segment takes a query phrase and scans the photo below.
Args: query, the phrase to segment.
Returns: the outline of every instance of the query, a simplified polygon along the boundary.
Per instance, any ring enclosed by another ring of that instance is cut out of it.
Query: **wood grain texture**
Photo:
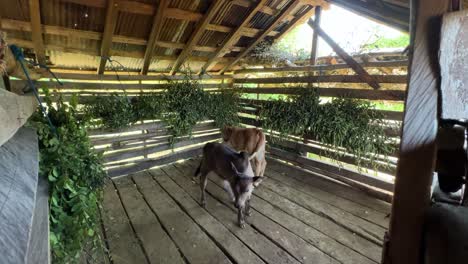
[[[423,215],[429,204],[430,187],[434,168],[435,144],[438,124],[437,120],[438,92],[440,82],[438,62],[438,44],[440,39],[441,17],[449,9],[450,0],[412,0],[411,35],[409,77],[400,151],[400,156],[397,169],[388,246],[383,255],[383,264],[409,264],[420,263],[422,259],[420,254],[422,233]]]
[[[107,5],[107,9],[104,30],[103,35],[101,43],[100,53],[101,59],[100,57],[100,62],[97,73],[99,74],[103,74],[105,70],[106,63],[108,59],[110,50],[112,46],[112,38],[117,24],[118,12],[118,8],[119,4],[114,0],[108,0]]]
[[[316,64],[318,45],[318,32],[315,30],[313,30],[312,45],[310,59],[310,65],[314,65]],[[319,27],[320,27],[321,21],[322,8],[320,6],[316,6],[318,7],[315,7],[315,16],[314,20],[316,25]]]
[[[443,19],[443,24],[441,34],[440,60],[442,81],[441,86],[441,118],[446,119],[463,119],[468,120],[468,30],[468,10],[446,14]]]
[[[46,63],[46,59],[44,42],[42,34],[41,20],[40,7],[40,0],[29,0],[29,5],[31,24],[31,29],[32,33],[31,35],[34,46],[35,54],[36,52],[36,57],[39,63],[45,65]]]

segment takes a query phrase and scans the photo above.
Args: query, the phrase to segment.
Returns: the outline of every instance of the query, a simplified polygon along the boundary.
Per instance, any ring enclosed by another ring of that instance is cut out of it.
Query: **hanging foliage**
[[[153,120],[160,119],[165,109],[165,102],[163,93],[147,93],[145,94],[141,94],[137,97],[133,97],[131,101],[134,121]]]
[[[129,98],[126,95],[112,94],[108,96],[97,96],[86,106],[85,111],[85,116],[87,120],[91,120],[93,125],[98,127],[102,127],[110,129],[118,129],[126,127],[134,123],[137,118],[135,116],[134,110],[131,103]]]
[[[40,177],[47,178],[49,183],[50,233],[50,241],[53,259],[53,263],[77,263],[84,244],[91,239],[95,249],[100,248],[101,241],[96,233],[99,221],[98,214],[98,203],[101,198],[101,190],[106,175],[101,164],[101,157],[92,150],[85,125],[76,118],[76,100],[72,100],[69,106],[60,99],[54,107],[46,95],[48,114],[55,129],[51,129],[46,119],[39,110],[30,120],[30,125],[36,128],[39,140],[40,156]]]
[[[235,126],[239,124],[239,94],[231,90],[223,90],[219,93],[207,94],[207,102],[206,106],[210,108],[206,110],[209,119],[213,119],[217,127],[222,128],[229,126]]]

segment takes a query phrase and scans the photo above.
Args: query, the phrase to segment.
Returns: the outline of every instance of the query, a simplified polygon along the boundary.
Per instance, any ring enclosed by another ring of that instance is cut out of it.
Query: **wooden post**
[[[356,72],[363,82],[365,82],[375,89],[381,88],[378,82],[357,62],[338,45],[335,41],[318,26],[314,20],[310,19],[308,22],[308,25],[313,28],[315,32],[323,38],[327,43],[337,54],[339,56]]]
[[[112,39],[115,29],[117,23],[118,11],[118,2],[114,0],[108,0],[108,4],[107,9],[105,24],[101,45],[101,49],[100,56],[101,54],[100,63],[98,69],[98,74],[103,74],[105,70],[105,66],[109,56],[109,52],[111,48],[112,44]]]
[[[318,46],[318,34],[316,30],[313,31],[312,46],[310,60],[310,65],[316,65],[317,54]],[[316,6],[315,9],[315,22],[318,27],[320,27],[321,21],[321,13],[322,9],[321,6]]]
[[[41,19],[40,12],[40,5],[39,0],[30,0],[29,3],[30,14],[31,24],[31,29],[32,35],[31,33],[32,40],[34,44],[34,48],[38,62],[44,65],[46,64],[45,48],[42,33]]]
[[[430,203],[430,187],[434,169],[435,149],[438,121],[437,117],[438,101],[438,91],[440,84],[440,76],[438,64],[438,53],[440,36],[441,16],[448,10],[451,0],[412,0],[411,5],[411,35],[409,77],[400,150],[400,155],[397,170],[389,234],[387,236],[383,256],[383,264],[407,264],[422,263],[422,235],[424,219],[424,214]]]

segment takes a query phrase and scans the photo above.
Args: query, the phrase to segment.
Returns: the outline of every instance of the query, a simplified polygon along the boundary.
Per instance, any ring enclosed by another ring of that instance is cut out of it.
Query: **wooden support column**
[[[260,0],[251,10],[247,16],[243,21],[228,37],[224,44],[216,50],[216,51],[210,58],[206,64],[201,68],[200,74],[204,73],[211,70],[211,69],[215,64],[216,59],[220,56],[223,56],[226,51],[230,47],[234,44],[233,42],[238,40],[242,33],[243,28],[249,25],[250,21],[253,17],[265,4],[268,0]]]
[[[314,30],[313,33],[312,44],[310,60],[310,65],[316,65],[317,54],[318,46],[318,34],[316,30]],[[321,6],[317,6],[316,8],[315,6],[315,22],[318,27],[320,27],[321,21],[321,13],[322,9]]]
[[[141,74],[147,75],[149,68],[154,52],[155,45],[158,40],[163,25],[164,17],[164,12],[169,4],[169,0],[161,0],[158,9],[154,18],[152,28],[147,44],[144,57],[144,61],[142,69]]]
[[[292,11],[300,4],[300,0],[294,0],[289,3],[288,6],[284,7],[282,11],[280,13],[271,24],[270,26],[265,29],[262,33],[257,36],[256,37],[253,43],[252,43],[242,52],[230,63],[223,68],[220,72],[220,74],[224,74],[224,72],[225,72],[235,65],[254,48],[262,41],[263,41],[265,37],[269,35],[269,33],[273,31]]]
[[[400,148],[400,155],[397,170],[389,234],[387,237],[383,257],[383,264],[406,264],[422,263],[422,235],[424,219],[424,214],[430,203],[430,187],[434,169],[435,149],[438,121],[437,111],[438,107],[438,91],[440,84],[440,74],[438,64],[438,56],[442,15],[447,11],[450,5],[451,0],[412,0],[411,5],[411,36],[409,76],[404,118]]]
[[[45,49],[42,32],[41,20],[40,9],[40,5],[39,0],[29,0],[29,6],[31,23],[31,27],[32,33],[31,35],[33,44],[34,44],[34,48],[36,55],[37,61],[45,66],[46,62]]]
[[[118,9],[118,5],[117,1],[113,0],[108,0],[106,19],[101,46],[100,54],[101,58],[100,59],[100,63],[98,69],[98,74],[103,74],[105,70],[105,66],[107,61],[112,44],[112,39],[115,29],[117,23]]]
[[[176,60],[170,72],[171,75],[174,75],[189,56],[190,56],[193,49],[198,43],[206,29],[206,26],[210,23],[212,19],[218,12],[221,7],[227,0],[215,0],[211,5],[206,14],[203,18],[197,25],[195,30],[190,37],[190,38],[185,47]]]
[[[321,38],[327,42],[337,54],[339,56],[356,72],[363,82],[365,82],[375,89],[380,88],[380,84],[357,62],[339,46],[336,42],[317,25],[311,18],[308,22],[308,24]]]

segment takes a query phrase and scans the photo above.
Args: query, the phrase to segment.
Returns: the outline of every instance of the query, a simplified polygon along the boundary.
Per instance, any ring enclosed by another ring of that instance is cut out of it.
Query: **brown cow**
[[[245,128],[229,127],[225,127],[222,132],[224,142],[229,146],[238,151],[245,151],[250,155],[249,160],[253,160],[253,164],[255,168],[255,175],[263,176],[265,171],[266,166],[265,151],[266,139],[264,133],[260,129],[254,128]]]

